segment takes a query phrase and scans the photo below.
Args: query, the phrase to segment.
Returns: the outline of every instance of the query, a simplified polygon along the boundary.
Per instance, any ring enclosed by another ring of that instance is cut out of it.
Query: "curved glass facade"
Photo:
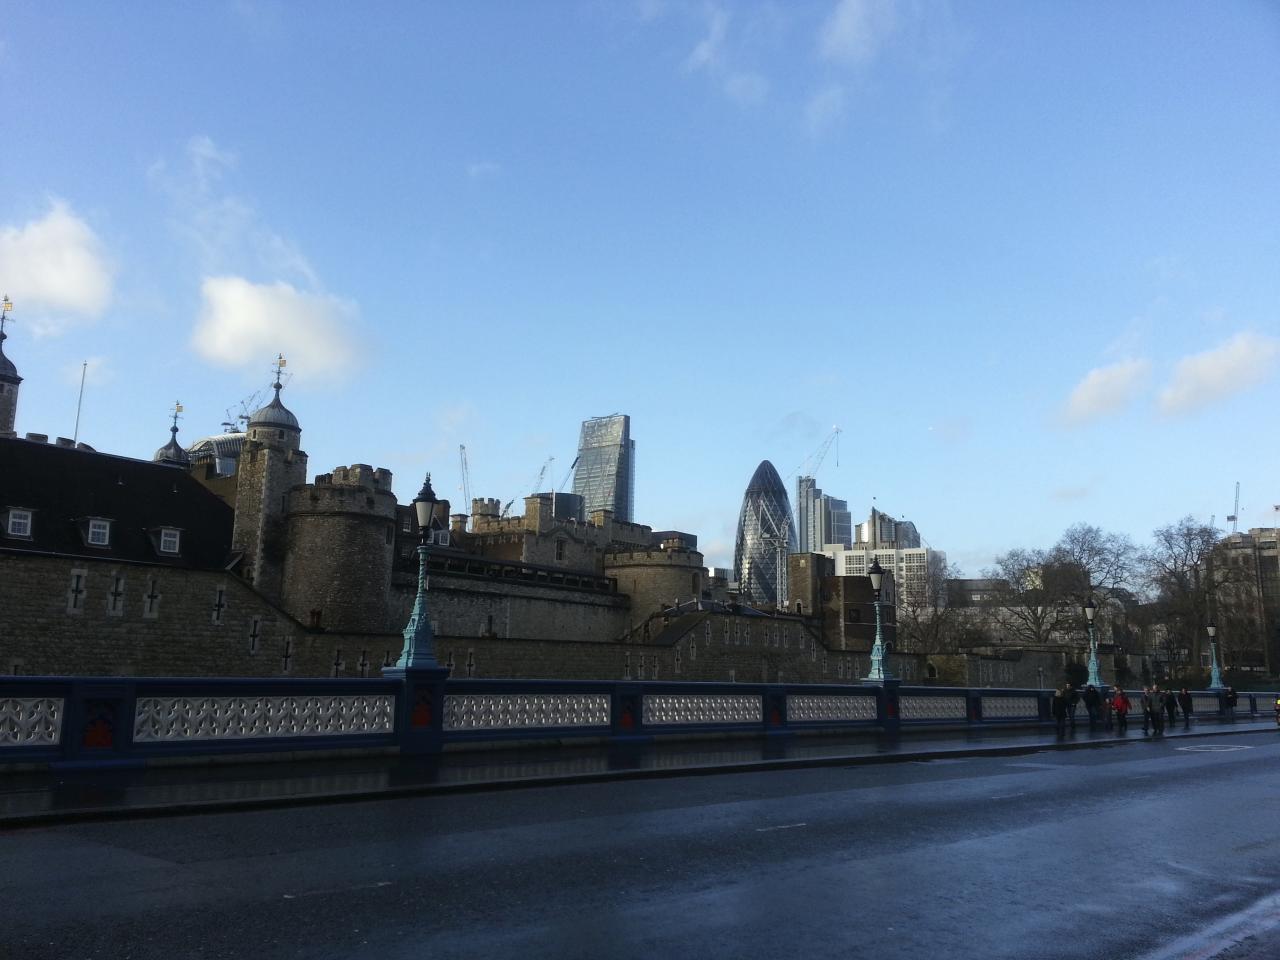
[[[786,490],[776,470],[769,460],[760,463],[747,488],[742,504],[736,538],[734,572],[744,600],[753,604],[785,604],[787,597],[787,556],[797,549],[796,531]]]
[[[578,454],[575,464],[573,493],[583,498],[583,508],[586,518],[597,509],[611,509],[615,520],[631,522],[634,516],[634,468],[635,446],[629,432],[629,416],[616,414],[582,421]]]

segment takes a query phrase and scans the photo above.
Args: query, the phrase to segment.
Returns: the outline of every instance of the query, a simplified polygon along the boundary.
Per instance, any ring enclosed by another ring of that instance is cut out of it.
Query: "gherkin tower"
[[[754,604],[785,604],[787,597],[787,556],[797,550],[796,531],[785,486],[771,462],[767,460],[760,463],[751,479],[744,496],[737,530],[734,570],[744,600]]]

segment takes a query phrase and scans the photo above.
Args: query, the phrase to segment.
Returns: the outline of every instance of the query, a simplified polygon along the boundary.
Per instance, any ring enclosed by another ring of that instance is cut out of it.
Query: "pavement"
[[[892,762],[830,762],[771,769],[721,767],[714,777],[692,767],[661,776],[443,792],[346,802],[33,826],[0,832],[0,956],[37,960],[284,960],[440,960],[505,957],[539,960],[672,957],[743,958],[1025,960],[1275,960],[1280,920],[1280,736],[1263,725],[1236,725],[1119,743],[1081,738],[1061,749],[1049,738],[956,740],[927,759],[899,747]]]
[[[807,767],[916,762],[955,757],[1006,756],[1042,751],[1121,747],[1153,739],[1132,722],[1125,736],[1101,730],[1091,732],[1084,722],[1060,739],[1051,728],[1000,727],[954,730],[913,730],[893,736],[863,730],[831,735],[814,734],[686,740],[661,739],[642,743],[585,746],[574,744],[444,752],[439,758],[406,759],[390,755],[245,762],[206,762],[143,768],[0,773],[0,829],[60,822],[182,815],[196,813],[550,785]],[[1189,728],[1178,722],[1161,736],[1168,740],[1231,734],[1277,733],[1273,719],[1232,722],[1196,721]]]

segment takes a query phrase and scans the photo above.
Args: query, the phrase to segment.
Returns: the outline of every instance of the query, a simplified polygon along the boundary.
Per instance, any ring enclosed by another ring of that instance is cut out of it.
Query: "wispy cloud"
[[[9,294],[15,303],[15,315],[28,321],[35,336],[59,334],[73,322],[96,319],[105,311],[111,300],[113,289],[113,269],[103,252],[100,240],[88,224],[74,213],[69,204],[53,197],[48,214],[19,226],[0,226],[0,276],[8,286],[0,294]]]
[[[202,282],[202,307],[193,336],[193,343],[200,355],[212,362],[229,367],[245,368],[264,367],[270,357],[280,351],[291,361],[290,368],[302,379],[334,376],[349,371],[353,364],[351,327],[358,315],[356,304],[332,296],[299,290],[286,282],[254,283],[237,276],[209,277]]]
[[[494,177],[502,172],[502,167],[499,163],[489,160],[475,161],[467,165],[466,171],[469,178],[474,180]]]
[[[691,73],[701,73],[709,77],[727,97],[740,104],[747,105],[759,102],[768,95],[770,87],[768,79],[760,73],[738,67],[731,56],[728,39],[731,20],[729,12],[723,7],[711,5],[706,8],[706,33],[684,61],[684,71]]]
[[[821,57],[830,61],[861,65],[869,63],[876,58],[884,44],[899,26],[900,19],[896,3],[892,0],[839,0],[819,31],[818,46]]]
[[[357,345],[360,311],[353,301],[328,293],[307,257],[285,236],[266,224],[253,203],[231,191],[227,182],[240,162],[236,154],[203,135],[191,138],[186,145],[183,164],[172,170],[163,161],[152,166],[152,180],[168,195],[173,207],[174,228],[194,249],[201,274],[201,306],[191,341],[199,355],[218,365],[260,370],[277,351],[285,354],[300,381],[349,372],[361,359]]]
[[[1145,381],[1150,371],[1150,363],[1143,359],[1132,359],[1091,370],[1074,388],[1067,401],[1063,414],[1064,421],[1071,425],[1079,425],[1119,411],[1131,402]]]
[[[85,384],[90,385],[102,385],[112,382],[115,378],[115,371],[109,358],[98,356],[94,356],[80,362],[64,365],[61,372],[64,382],[79,386],[83,374]]]
[[[1280,339],[1243,331],[1213,349],[1183,358],[1175,367],[1171,381],[1159,394],[1159,407],[1167,416],[1190,413],[1261,383],[1271,375],[1280,356]]]
[[[846,96],[843,86],[832,83],[826,85],[812,95],[805,106],[805,126],[811,136],[820,136],[837,123],[844,113]]]

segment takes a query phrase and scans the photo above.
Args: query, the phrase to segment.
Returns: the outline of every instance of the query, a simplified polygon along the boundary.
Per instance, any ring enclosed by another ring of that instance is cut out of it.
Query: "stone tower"
[[[280,372],[283,362],[278,359],[273,401],[251,415],[246,428],[247,434],[237,467],[236,510],[232,538],[232,549],[242,554],[241,573],[258,591],[277,602],[281,597],[286,535],[285,518],[289,490],[306,481],[307,456],[300,448],[300,427],[298,419],[282,404]]]
[[[15,366],[3,353],[3,343],[7,336],[4,332],[4,325],[10,305],[6,296],[0,311],[0,437],[15,437],[16,414],[19,386],[23,379],[18,374]]]
[[[389,621],[389,599],[395,550],[397,503],[391,488],[392,472],[357,463],[316,477],[314,483],[295,487],[288,495],[287,544],[283,574],[283,606],[295,618],[316,627],[351,633],[381,633],[395,628]]]

